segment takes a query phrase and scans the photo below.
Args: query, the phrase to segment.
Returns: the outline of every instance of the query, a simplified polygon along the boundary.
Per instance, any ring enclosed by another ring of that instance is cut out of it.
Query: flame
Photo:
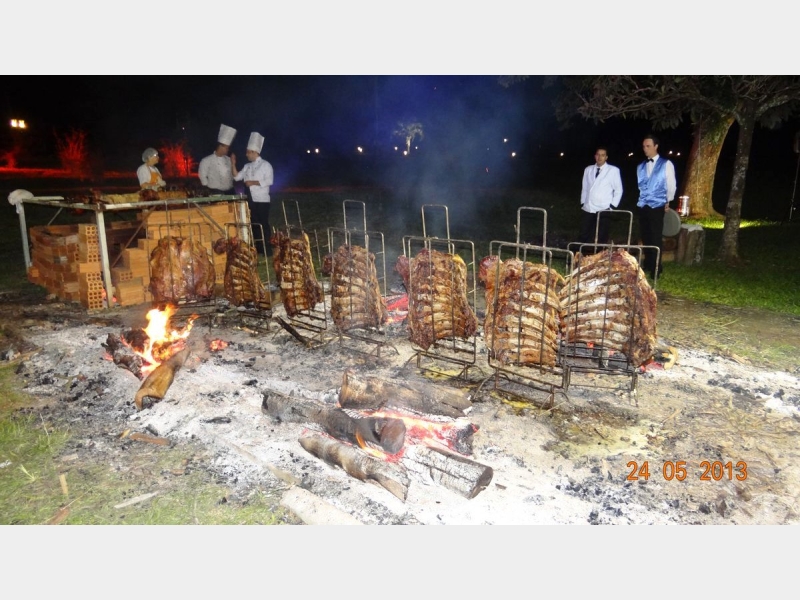
[[[192,315],[187,321],[186,326],[178,330],[170,329],[170,320],[176,309],[173,305],[167,305],[164,310],[152,309],[146,315],[148,324],[144,331],[147,337],[143,348],[139,349],[127,344],[131,349],[143,359],[142,374],[146,376],[163,362],[184,348],[185,344],[197,315]]]
[[[217,351],[222,350],[228,347],[229,343],[219,339],[215,339],[210,342],[209,347],[211,351]]]

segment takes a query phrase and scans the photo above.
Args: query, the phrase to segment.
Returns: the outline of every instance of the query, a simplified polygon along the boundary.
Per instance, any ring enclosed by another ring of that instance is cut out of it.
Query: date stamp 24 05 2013
[[[700,481],[719,481],[724,479],[742,481],[747,479],[747,464],[745,461],[731,462],[702,460],[699,466],[699,471],[693,474]],[[661,468],[661,473],[664,480],[669,481],[683,481],[691,476],[687,468],[687,461],[663,461]],[[651,476],[649,461],[638,462],[634,461],[629,461],[626,466],[631,469],[626,478],[627,481],[649,480]]]

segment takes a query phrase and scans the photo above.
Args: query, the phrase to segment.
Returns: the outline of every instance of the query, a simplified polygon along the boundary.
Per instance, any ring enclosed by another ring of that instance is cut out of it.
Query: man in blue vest
[[[661,255],[665,212],[674,198],[677,188],[674,165],[671,161],[658,155],[658,139],[653,135],[647,135],[643,141],[643,149],[646,159],[637,168],[637,177],[639,190],[638,211],[640,234],[642,245],[659,247],[658,262],[655,249],[645,249],[642,268],[653,280],[662,273]]]

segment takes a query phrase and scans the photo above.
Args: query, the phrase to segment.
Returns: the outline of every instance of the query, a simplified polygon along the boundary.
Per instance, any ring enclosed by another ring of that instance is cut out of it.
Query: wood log
[[[473,498],[489,485],[493,477],[493,469],[461,455],[422,445],[412,445],[407,448],[403,455],[401,462],[408,472],[420,478],[427,483],[436,483],[468,499]]]
[[[384,408],[406,409],[418,415],[441,415],[455,418],[465,416],[472,406],[467,393],[457,389],[441,386],[435,386],[416,380],[400,382],[359,374],[350,368],[344,372],[338,403],[344,408],[352,408],[362,410],[376,410]]]
[[[334,439],[319,435],[312,435],[299,438],[300,444],[306,451],[332,465],[341,467],[349,475],[362,481],[371,480],[376,482],[402,501],[406,501],[409,484],[409,478],[404,468],[396,463],[384,461],[372,457],[357,448]]]
[[[705,231],[701,225],[691,224],[682,224],[678,239],[678,245],[675,258],[676,262],[680,264],[684,264],[689,266],[702,263],[704,252]]]
[[[118,336],[112,334],[108,334],[106,342],[101,345],[107,352],[114,364],[128,370],[136,376],[140,381],[143,377],[142,372],[143,361],[141,357],[131,352]]]
[[[326,405],[309,399],[296,398],[273,391],[263,393],[262,412],[280,421],[286,422],[315,423],[331,436],[363,447],[368,443],[374,444],[386,452],[393,455],[400,451],[405,443],[406,429],[404,422],[400,419],[367,417],[355,418],[339,407]]]
[[[163,399],[172,383],[175,374],[184,363],[190,353],[189,346],[180,351],[158,366],[145,380],[140,387],[135,397],[135,403],[138,410],[142,410],[144,397],[148,397],[159,400]]]

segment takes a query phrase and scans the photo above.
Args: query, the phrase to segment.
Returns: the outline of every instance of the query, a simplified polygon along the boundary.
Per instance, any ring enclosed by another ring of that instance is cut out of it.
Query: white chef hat
[[[231,144],[237,132],[237,130],[224,124],[221,124],[218,136],[217,141],[222,144],[229,145]]]
[[[260,153],[264,142],[264,137],[257,132],[251,132],[249,140],[247,146],[247,150],[251,150]]]

